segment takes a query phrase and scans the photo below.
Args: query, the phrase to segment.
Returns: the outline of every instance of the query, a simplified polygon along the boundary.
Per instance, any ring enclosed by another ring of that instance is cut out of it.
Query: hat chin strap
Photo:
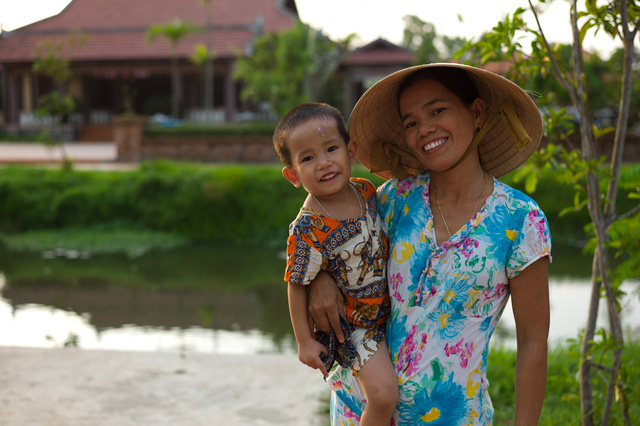
[[[373,144],[370,153],[370,158],[369,171],[373,173],[390,170],[393,176],[401,179],[405,179],[410,176],[400,162],[401,158],[402,157],[418,163],[420,162],[411,152],[399,147],[395,143],[388,141],[380,141]]]
[[[466,159],[470,153],[477,149],[480,142],[495,125],[501,116],[511,137],[519,151],[525,148],[532,140],[522,125],[509,99],[506,99],[491,115],[474,137],[471,143],[458,161],[447,170],[450,170],[456,167]],[[399,147],[394,143],[390,141],[377,141],[371,146],[369,171],[375,173],[389,170],[396,177],[400,179],[405,179],[411,175],[405,170],[404,166],[400,163],[401,157],[417,163],[421,163],[411,152]]]
[[[477,147],[483,138],[495,125],[500,115],[511,137],[519,151],[525,148],[532,140],[522,125],[509,99],[506,99],[481,127],[474,137],[471,143],[458,161],[446,171],[456,167],[464,161]]]

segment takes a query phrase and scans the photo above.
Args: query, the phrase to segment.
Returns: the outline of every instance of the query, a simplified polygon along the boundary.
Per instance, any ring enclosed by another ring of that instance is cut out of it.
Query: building
[[[240,97],[241,83],[232,78],[237,57],[251,53],[254,39],[266,32],[279,32],[293,27],[299,19],[295,0],[145,0],[72,0],[64,10],[57,15],[12,31],[0,33],[0,124],[7,130],[38,130],[46,126],[57,138],[65,140],[113,140],[113,118],[127,111],[146,116],[170,116],[173,84],[171,77],[172,59],[178,62],[181,107],[179,116],[193,122],[234,122],[259,113],[259,107],[242,101]],[[342,92],[338,106],[347,118],[362,93],[376,80],[413,62],[413,53],[382,39],[378,39],[345,55],[333,77]],[[70,124],[51,126],[51,117],[36,117],[35,112],[40,97],[56,89],[52,78],[33,71],[34,60],[47,44],[52,47],[61,47],[60,56],[70,59],[71,78],[65,89],[78,103],[77,111],[69,119]],[[174,45],[161,36],[148,41],[149,30],[152,26],[168,24],[177,18],[200,27],[200,31],[188,33]],[[213,87],[208,102],[204,99],[207,92],[204,66],[195,64],[191,59],[198,45],[213,46]]]
[[[179,65],[182,100],[182,115],[193,120],[232,121],[245,107],[239,98],[240,86],[231,78],[236,57],[245,53],[255,38],[266,31],[280,31],[292,27],[299,18],[294,0],[212,0],[212,10],[204,0],[73,0],[60,14],[9,32],[3,32],[0,37],[0,70],[2,102],[1,106],[5,126],[28,125],[37,121],[33,114],[40,96],[54,89],[51,79],[32,72],[32,65],[38,49],[45,42],[64,47],[63,54],[70,59],[72,76],[66,90],[80,103],[80,112],[72,118],[78,124],[100,124],[110,122],[114,115],[121,113],[128,101],[136,113],[148,115],[160,112],[168,114],[171,98],[171,72],[172,44],[160,37],[149,43],[147,33],[153,25],[166,24],[177,18],[199,26],[201,31],[187,35],[174,46]],[[198,44],[207,46],[212,43],[214,55],[212,101],[213,110],[204,111],[204,69],[189,60]]]
[[[341,70],[343,74],[343,79],[346,83],[344,112],[347,114],[351,112],[357,101],[364,92],[374,83],[387,75],[411,65],[415,60],[414,54],[406,49],[380,38],[366,45],[356,49],[345,57],[342,63]]]

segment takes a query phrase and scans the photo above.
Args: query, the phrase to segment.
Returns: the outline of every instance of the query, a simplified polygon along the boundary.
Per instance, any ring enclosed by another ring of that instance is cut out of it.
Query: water
[[[576,338],[580,330],[585,328],[591,294],[590,282],[586,279],[564,278],[550,278],[550,305],[551,317],[549,337],[549,342],[551,346],[563,343],[570,338]],[[622,290],[628,294],[621,301],[621,316],[628,335],[638,336],[640,332],[640,299],[637,292],[640,286],[640,282],[631,281],[623,283]],[[510,300],[498,325],[508,333],[508,338],[504,340],[505,346],[515,348],[515,323]],[[597,324],[598,328],[603,327],[608,329],[606,301],[601,299]]]
[[[0,258],[0,346],[13,346],[47,348],[71,346],[87,349],[216,353],[221,354],[295,353],[295,343],[288,316],[286,287],[282,279],[284,264],[281,253],[267,250],[233,250],[204,246],[196,246],[172,251],[148,254],[138,258],[122,256],[105,256],[81,259],[62,251],[53,256],[49,253],[39,256],[4,253]],[[550,282],[551,316],[550,343],[555,344],[576,336],[586,320],[590,290],[588,279],[577,272],[588,270],[588,258],[574,264],[581,254],[574,252],[554,254]],[[622,318],[627,331],[637,336],[640,328],[639,282],[629,281],[622,287],[628,294],[622,301]],[[513,347],[515,324],[509,303],[493,341]],[[606,309],[601,305],[599,326],[606,326]],[[564,274],[568,262],[576,266],[572,278]]]

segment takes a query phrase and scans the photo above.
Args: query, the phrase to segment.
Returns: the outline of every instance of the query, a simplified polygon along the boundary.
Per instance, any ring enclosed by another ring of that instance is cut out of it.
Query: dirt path
[[[44,425],[48,426],[103,425],[196,425],[255,426],[270,425],[323,426],[328,423],[326,414],[318,414],[326,405],[329,392],[319,373],[301,365],[295,357],[275,355],[240,356],[224,355],[94,351],[73,349],[0,348],[0,426]]]

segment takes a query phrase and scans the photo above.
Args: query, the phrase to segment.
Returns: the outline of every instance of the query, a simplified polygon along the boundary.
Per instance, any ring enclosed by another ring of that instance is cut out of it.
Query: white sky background
[[[527,0],[446,0],[442,1],[428,0],[296,0],[300,19],[315,28],[322,29],[325,34],[335,39],[344,37],[350,33],[356,33],[360,36],[356,46],[363,45],[379,37],[395,43],[400,43],[402,39],[403,23],[402,17],[409,14],[416,15],[424,21],[434,23],[438,35],[456,36],[478,39],[484,32],[488,31],[500,21],[507,13],[512,14],[518,7],[529,8]],[[71,0],[0,0],[0,22],[5,30],[9,31],[59,13]],[[569,21],[569,3],[565,0],[555,0],[541,16],[541,23],[546,36],[552,42],[570,43],[572,39]],[[587,50],[596,50],[606,57],[614,48],[621,47],[621,42],[612,40],[606,35],[602,34],[595,38],[591,36],[583,43]],[[525,17],[530,26],[535,27],[532,13],[528,12]],[[539,3],[534,0],[534,6]]]

